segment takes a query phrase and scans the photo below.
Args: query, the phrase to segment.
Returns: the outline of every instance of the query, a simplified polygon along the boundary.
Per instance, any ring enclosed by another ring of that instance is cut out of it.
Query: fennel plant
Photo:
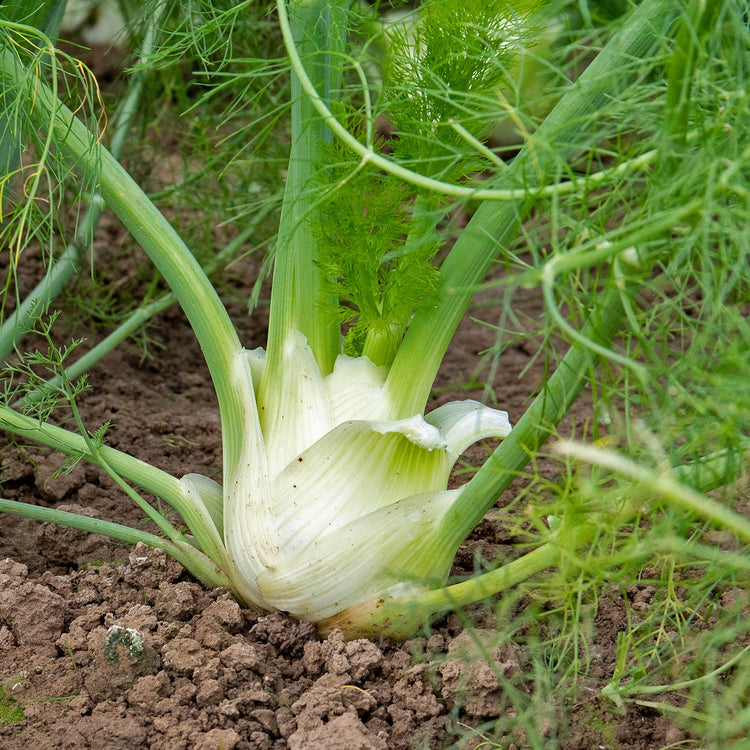
[[[41,29],[18,21],[0,21],[0,82],[8,142],[34,144],[25,155],[11,148],[3,187],[34,158],[31,184],[82,182],[91,186],[152,260],[171,292],[112,338],[104,351],[164,304],[179,301],[202,348],[220,405],[224,462],[222,484],[193,473],[178,479],[106,444],[106,430],[89,430],[78,412],[76,377],[94,358],[72,367],[53,345],[39,305],[18,306],[7,318],[14,343],[32,320],[50,345],[49,354],[31,362],[55,371],[48,384],[31,377],[21,391],[8,379],[0,427],[103,468],[158,527],[158,534],[4,499],[0,510],[162,548],[206,584],[225,586],[245,605],[310,619],[323,633],[339,627],[348,635],[410,636],[433,614],[492,595],[553,565],[597,536],[604,520],[624,525],[640,513],[638,501],[625,492],[608,505],[572,502],[543,522],[535,548],[503,566],[462,583],[447,583],[457,548],[555,430],[598,366],[641,382],[649,375],[628,349],[635,342],[650,353],[633,301],[661,268],[671,263],[672,234],[706,231],[714,222],[706,206],[722,203],[746,168],[746,153],[701,195],[661,197],[658,181],[692,155],[691,86],[705,35],[730,23],[738,8],[712,3],[645,0],[613,27],[599,53],[574,44],[587,63],[571,82],[558,73],[539,123],[507,101],[521,53],[533,49],[534,24],[546,18],[541,3],[430,0],[404,24],[376,29],[365,43],[353,9],[342,0],[278,1],[276,11],[290,70],[291,145],[273,261],[268,340],[264,350],[245,350],[214,286],[184,240],[60,92],[55,60],[62,59]],[[569,348],[516,426],[505,413],[475,401],[452,402],[425,413],[431,389],[452,337],[478,289],[498,260],[520,269],[511,283],[538,285]],[[716,510],[704,492],[735,477],[744,445],[737,440],[675,455],[668,482],[654,487],[671,502],[749,537],[747,521],[730,509]],[[526,219],[570,196],[587,208],[600,185],[616,186],[601,202],[623,200],[629,224],[613,228],[593,211],[592,233],[526,263],[515,246]],[[2,236],[15,267],[23,249],[50,214],[36,211],[33,191],[20,199]],[[504,162],[483,140],[497,115],[499,98],[524,135],[521,150]],[[450,472],[467,446],[486,438],[503,441],[469,483],[447,490]],[[647,88],[657,102],[651,127],[611,110],[633,87],[664,76],[667,86]],[[563,275],[580,277],[590,293],[564,319],[556,295]],[[447,206],[472,205],[473,215],[450,247],[443,247]],[[175,527],[142,496],[148,492],[176,509],[190,531]],[[64,403],[73,415],[75,432],[53,424],[43,405]],[[388,156],[375,134],[376,114],[386,115],[396,131]],[[144,38],[145,64],[159,65],[158,28]],[[231,23],[244,5],[215,9],[214,21]],[[221,97],[228,84],[216,73],[208,96]],[[651,170],[655,177],[639,195],[635,177]],[[179,4],[164,13],[166,30],[179,19]],[[270,60],[249,60],[256,70],[274,71]],[[567,455],[592,459],[592,454],[567,444]],[[639,214],[631,205],[650,195],[649,209]],[[616,146],[641,138],[649,148]],[[625,330],[625,347],[612,342]]]

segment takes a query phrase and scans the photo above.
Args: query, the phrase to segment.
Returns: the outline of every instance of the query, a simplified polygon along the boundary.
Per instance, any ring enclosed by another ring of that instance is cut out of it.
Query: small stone
[[[297,725],[295,717],[291,710],[288,707],[284,706],[275,711],[275,718],[279,733],[282,738],[287,738],[296,731]]]
[[[174,584],[161,581],[154,605],[160,619],[183,620],[189,619],[195,613],[196,605],[193,589],[188,582],[181,582]]]
[[[91,698],[97,701],[119,698],[130,691],[138,680],[147,675],[155,675],[159,670],[161,660],[158,653],[142,636],[138,631],[113,624],[108,630],[100,627],[91,632],[88,639],[88,649],[93,655],[93,666],[87,670],[84,680],[84,684]]]
[[[265,734],[259,731],[255,731],[250,734],[250,743],[253,750],[272,750],[273,746],[273,741]]]
[[[241,715],[238,706],[238,701],[236,700],[225,700],[220,703],[218,710],[220,714],[229,718],[235,720]]]
[[[91,702],[89,696],[85,695],[80,695],[71,699],[68,704],[71,710],[77,712],[82,716],[91,712]]]
[[[188,705],[193,702],[197,691],[197,688],[192,683],[186,682],[176,687],[172,697],[178,705]]]
[[[19,646],[27,645],[39,647],[43,645],[53,646],[53,638],[56,640],[62,630],[68,610],[65,600],[45,586],[29,581],[24,581],[19,585],[3,589],[3,593],[0,599],[0,619],[10,630]]]
[[[28,567],[21,563],[15,561],[10,558],[6,558],[0,561],[0,576],[7,576],[11,579],[21,580],[28,576]]]
[[[359,682],[363,680],[371,674],[383,664],[384,658],[383,654],[380,649],[370,641],[365,639],[359,639],[347,643],[345,648],[349,663],[352,677],[354,681]]]
[[[193,680],[197,683],[210,679],[217,680],[220,675],[220,662],[218,658],[214,657],[209,659],[201,666],[195,669],[193,676]]]
[[[438,669],[442,678],[442,696],[450,703],[460,703],[468,716],[487,717],[495,715],[503,690],[497,674],[511,677],[519,673],[520,667],[519,658],[520,648],[514,643],[499,641],[495,631],[475,629],[473,633],[465,632],[454,638],[448,646],[448,657]],[[482,645],[481,649],[477,644],[477,639]]]
[[[153,720],[153,726],[158,732],[166,733],[177,724],[177,717],[173,714],[165,714],[167,715],[155,717]]]
[[[157,697],[163,698],[169,694],[171,687],[169,679],[165,672],[161,671],[156,675],[147,675],[138,679],[129,692],[127,698],[129,704],[144,707],[151,706]]]

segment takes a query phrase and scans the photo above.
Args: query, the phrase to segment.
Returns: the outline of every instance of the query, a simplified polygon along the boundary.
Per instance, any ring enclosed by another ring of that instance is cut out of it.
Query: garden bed
[[[321,641],[312,626],[278,615],[242,610],[226,591],[206,589],[160,551],[123,546],[106,538],[5,515],[0,524],[0,644],[0,746],[5,750],[60,748],[196,748],[211,749],[320,748],[405,750],[453,746],[464,735],[460,748],[478,748],[484,740],[470,729],[497,731],[498,720],[509,728],[502,747],[594,748],[652,750],[685,738],[683,732],[652,709],[635,707],[620,716],[600,691],[613,675],[618,633],[627,627],[628,602],[617,587],[589,608],[589,668],[577,684],[537,683],[522,627],[515,642],[504,635],[497,618],[521,618],[527,598],[507,612],[491,603],[439,619],[423,634],[402,644],[381,639],[346,642],[338,632]],[[173,307],[148,330],[159,356],[146,359],[134,344],[113,353],[91,372],[92,389],[78,399],[86,424],[94,427],[112,419],[106,442],[179,476],[192,471],[216,477],[221,465],[220,423],[213,389],[192,333],[179,309]],[[78,464],[71,473],[52,478],[63,456],[26,446],[3,452],[4,495],[137,526],[142,517],[111,480],[94,467]],[[449,398],[479,397],[482,391],[459,387],[471,379],[479,355],[493,344],[493,330],[467,318],[450,348],[431,407]],[[492,391],[515,421],[544,371],[543,357],[528,371],[528,341],[505,351]],[[515,540],[500,521],[502,500],[460,550],[454,574],[471,574],[477,566],[513,554]],[[124,645],[117,663],[105,656],[105,640],[117,640],[117,628],[135,628],[142,636],[147,656],[131,665]],[[246,347],[258,346],[266,337],[261,314],[240,327]],[[128,270],[111,252],[121,244],[111,233],[99,256],[105,266]],[[591,410],[581,398],[566,424],[583,429]],[[540,298],[530,291],[521,311],[533,320],[544,313]],[[475,313],[486,321],[493,321],[492,292],[485,292]],[[653,588],[642,586],[628,592],[635,605],[647,606]],[[25,719],[2,726],[4,713],[16,708]],[[543,473],[553,476],[557,469],[551,461]],[[234,318],[243,321],[243,311],[237,307]]]

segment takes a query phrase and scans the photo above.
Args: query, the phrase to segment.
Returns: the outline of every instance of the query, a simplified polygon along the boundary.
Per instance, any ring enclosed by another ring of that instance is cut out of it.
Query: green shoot
[[[14,697],[7,691],[5,687],[0,686],[0,726],[6,726],[13,723],[22,721],[26,718],[22,707]]]

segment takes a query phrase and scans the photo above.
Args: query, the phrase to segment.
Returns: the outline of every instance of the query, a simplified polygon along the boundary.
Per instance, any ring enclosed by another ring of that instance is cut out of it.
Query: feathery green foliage
[[[179,480],[106,446],[106,435],[81,422],[74,376],[61,372],[75,350],[54,346],[47,322],[36,322],[46,345],[9,368],[0,422],[8,431],[102,466],[154,521],[155,533],[2,500],[0,509],[163,547],[205,583],[227,586],[244,604],[312,618],[323,632],[404,637],[428,626],[435,615],[497,594],[498,638],[522,641],[529,653],[526,671],[503,686],[504,718],[481,730],[489,742],[547,742],[537,723],[542,708],[554,716],[554,701],[575,701],[580,676],[588,667],[596,602],[622,589],[620,605],[632,616],[629,587],[654,587],[621,637],[615,670],[603,695],[618,711],[636,700],[670,712],[656,697],[666,690],[685,699],[680,722],[718,744],[748,729],[742,711],[723,724],[704,702],[746,689],[738,668],[748,657],[731,639],[747,637],[736,609],[720,612],[716,602],[727,590],[748,585],[746,488],[738,478],[748,450],[750,257],[749,36],[741,2],[521,3],[430,0],[395,24],[368,9],[320,0],[312,4],[278,3],[278,20],[253,3],[167,4],[160,44],[134,68],[154,72],[142,111],[173,107],[187,155],[176,186],[160,189],[138,147],[127,154],[127,166],[153,187],[151,201],[99,143],[94,83],[70,84],[69,106],[88,105],[74,118],[49,88],[77,70],[35,32],[4,24],[0,81],[13,132],[29,138],[25,164],[40,165],[23,192],[8,174],[16,200],[0,232],[8,247],[52,249],[55,225],[70,234],[64,202],[96,186],[160,271],[143,294],[149,313],[179,299],[204,350],[221,408],[225,460],[223,486],[191,474]],[[528,408],[510,431],[497,412],[466,402],[425,412],[441,360],[478,290],[497,340],[487,355],[486,397],[502,404],[503,354],[515,344],[544,364],[545,379],[529,387]],[[267,353],[247,352],[201,265],[219,266],[233,232],[254,249],[268,249],[263,269],[274,268]],[[453,582],[448,573],[455,552],[489,511],[489,519],[513,544],[506,560],[477,562],[476,576]],[[446,491],[450,468],[472,439],[503,438],[461,487]],[[558,427],[580,394],[591,406],[553,456],[543,453],[545,441],[571,431]],[[152,493],[181,513],[189,534],[144,502],[141,492]],[[77,434],[40,420],[61,404],[75,416]],[[13,410],[24,376],[34,417]],[[499,121],[512,122],[513,135],[499,144],[486,135]],[[531,60],[549,75],[526,87],[523,72]],[[694,622],[717,614],[716,629],[695,637]],[[536,316],[520,312],[532,293],[545,303]],[[191,242],[189,249],[153,204],[175,219]],[[51,367],[58,379],[40,388],[39,367]],[[496,499],[517,480],[509,502],[498,510]],[[673,673],[694,655],[690,672],[676,680]],[[281,204],[279,233],[267,228]],[[163,279],[173,296],[156,297]]]
[[[398,180],[366,167],[352,172],[348,164],[336,159],[336,150],[331,149],[332,155],[323,174],[327,185],[339,185],[322,204],[319,228],[320,264],[323,277],[329,285],[332,297],[338,300],[337,308],[342,321],[347,327],[344,350],[348,356],[361,356],[368,335],[377,339],[391,339],[393,332],[404,332],[411,314],[429,304],[437,283],[437,269],[431,262],[439,247],[439,240],[433,239],[412,252],[405,252],[405,246],[411,222],[408,207],[411,191]],[[384,352],[382,361],[373,360],[378,365],[391,363],[396,351]]]
[[[537,3],[502,0],[470,0],[460,3],[449,0],[431,0],[420,7],[419,12],[408,15],[388,31],[389,45],[384,67],[384,110],[399,134],[394,151],[406,163],[419,165],[419,170],[450,181],[459,178],[467,170],[462,138],[452,125],[458,122],[475,137],[484,137],[497,115],[492,92],[509,77],[509,69],[518,57],[520,49],[533,37],[533,24],[529,25],[529,17]]]

